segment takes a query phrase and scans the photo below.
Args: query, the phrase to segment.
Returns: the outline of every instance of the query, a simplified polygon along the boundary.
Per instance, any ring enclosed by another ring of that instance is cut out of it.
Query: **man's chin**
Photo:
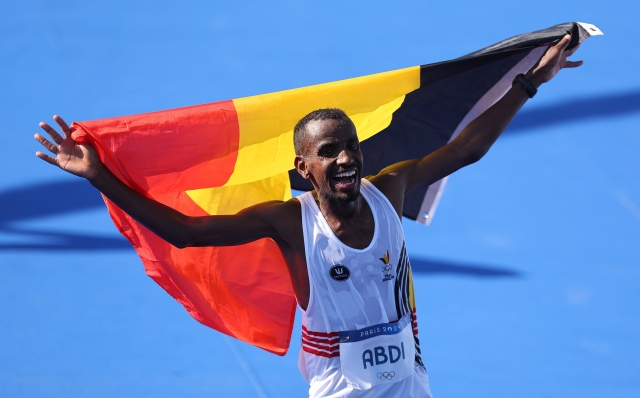
[[[330,187],[330,191],[325,194],[327,198],[341,202],[346,203],[352,202],[356,200],[360,195],[361,182],[357,180],[351,187],[345,187],[341,189],[337,184]]]
[[[355,201],[360,195],[360,188],[358,185],[356,188],[349,192],[340,192],[338,193],[334,192],[332,196],[337,200],[341,202],[345,202],[346,203]]]
[[[359,192],[355,192],[357,193],[353,193],[345,195],[340,195],[335,198],[342,202],[347,203],[355,201],[359,196]]]

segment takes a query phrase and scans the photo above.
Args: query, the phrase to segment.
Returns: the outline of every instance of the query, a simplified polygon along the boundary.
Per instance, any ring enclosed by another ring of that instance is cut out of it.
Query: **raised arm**
[[[397,163],[384,169],[373,179],[374,183],[387,194],[394,205],[400,211],[402,207],[403,197],[418,187],[427,186],[460,169],[481,159],[506,128],[529,97],[524,88],[518,84],[514,84],[512,88],[497,102],[485,112],[470,123],[454,140],[430,154],[424,158]],[[531,82],[537,87],[551,80],[562,68],[573,68],[582,65],[582,61],[573,62],[566,59],[578,49],[578,45],[570,50],[566,50],[571,39],[571,35],[565,35],[557,44],[549,48],[538,62],[525,76]]]
[[[36,156],[72,174],[85,178],[117,206],[153,232],[176,247],[199,246],[227,246],[243,244],[265,237],[277,239],[276,232],[269,220],[274,217],[278,217],[282,206],[281,202],[264,203],[244,210],[236,215],[226,216],[191,217],[144,196],[130,188],[116,177],[104,166],[91,146],[77,144],[71,139],[68,125],[58,116],[53,117],[62,130],[64,137],[57,133],[55,129],[41,121],[40,126],[49,134],[54,144],[38,133],[34,137],[55,156],[51,156],[37,151]]]

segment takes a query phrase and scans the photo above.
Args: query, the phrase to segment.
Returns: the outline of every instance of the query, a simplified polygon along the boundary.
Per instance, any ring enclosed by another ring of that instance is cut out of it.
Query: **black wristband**
[[[527,93],[530,98],[533,98],[536,94],[538,90],[537,89],[534,84],[525,77],[524,74],[518,74],[513,81],[513,84],[518,83]]]

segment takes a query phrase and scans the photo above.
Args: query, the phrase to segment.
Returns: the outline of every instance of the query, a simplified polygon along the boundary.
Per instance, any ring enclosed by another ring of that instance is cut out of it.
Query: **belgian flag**
[[[595,26],[582,23],[565,23],[543,30],[514,37],[457,59],[291,90],[153,113],[74,123],[71,128],[76,142],[92,144],[107,167],[120,179],[140,193],[186,214],[194,216],[234,214],[246,207],[265,201],[291,199],[291,189],[306,190],[312,187],[293,170],[293,128],[298,120],[313,110],[329,107],[342,108],[355,124],[364,155],[364,175],[371,175],[398,161],[423,157],[449,142],[470,122],[505,94],[516,74],[525,72],[535,64],[549,45],[556,42],[568,32],[572,34],[571,48],[591,35],[602,34]],[[111,216],[119,231],[131,242],[141,259],[148,274],[203,324],[274,353],[284,355],[288,349],[295,312],[295,300],[286,266],[276,244],[268,238],[240,246],[177,249],[142,226],[105,198]],[[433,216],[445,181],[415,191],[407,199],[404,210],[405,217],[428,224]]]

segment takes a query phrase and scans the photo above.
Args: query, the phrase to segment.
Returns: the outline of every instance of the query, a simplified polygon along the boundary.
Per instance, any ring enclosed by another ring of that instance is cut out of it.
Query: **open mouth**
[[[336,174],[332,177],[335,182],[337,187],[342,189],[349,188],[355,185],[356,177],[356,169],[344,171]]]

